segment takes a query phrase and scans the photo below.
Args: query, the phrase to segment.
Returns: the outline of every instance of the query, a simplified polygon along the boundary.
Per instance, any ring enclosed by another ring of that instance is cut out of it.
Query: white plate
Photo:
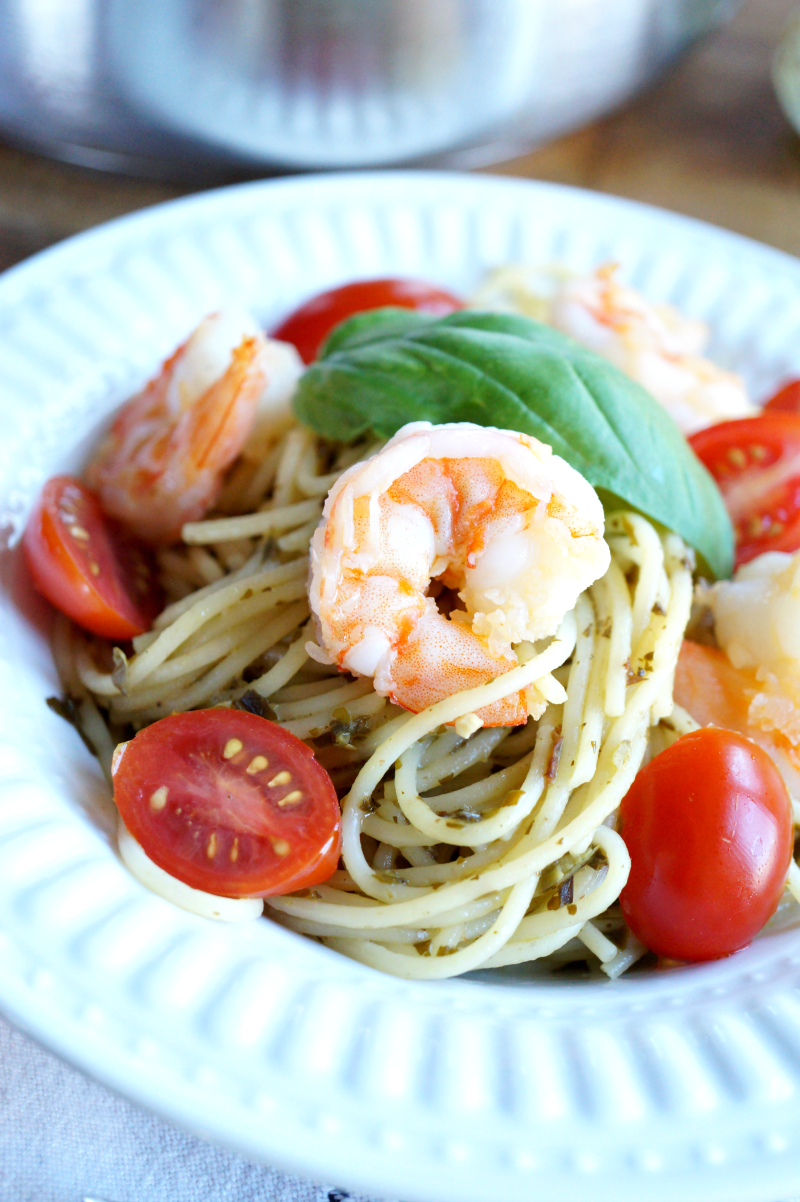
[[[186,1127],[285,1169],[412,1202],[504,1202],[587,1193],[596,1202],[771,1201],[800,1190],[800,932],[774,933],[727,961],[612,983],[407,983],[384,977],[267,922],[231,929],[183,913],[142,889],[118,862],[99,772],[73,732],[43,704],[58,686],[45,638],[46,607],[33,598],[14,552],[3,555],[0,618],[0,1007],[15,1022],[95,1077]],[[76,460],[99,423],[205,313],[231,300],[251,306],[267,325],[309,292],[357,276],[416,274],[466,292],[488,267],[512,260],[561,260],[581,269],[612,257],[644,292],[711,321],[717,360],[744,373],[757,396],[800,368],[800,263],[776,251],[683,218],[618,200],[543,184],[442,174],[384,173],[291,179],[212,192],[131,216],[44,253],[0,279],[0,526],[18,531],[44,478]]]

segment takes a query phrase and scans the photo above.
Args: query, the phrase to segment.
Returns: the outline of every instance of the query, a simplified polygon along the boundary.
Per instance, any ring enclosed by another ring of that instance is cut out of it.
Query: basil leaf
[[[598,490],[606,507],[629,506],[680,534],[702,557],[715,576],[730,576],[733,562],[733,531],[718,488],[664,408],[642,387],[604,359],[552,328],[523,316],[466,310],[441,318],[410,311],[383,309],[358,315],[333,330],[318,361],[311,365],[301,380],[294,407],[299,420],[329,439],[349,442],[370,431],[387,438],[409,421],[426,420],[436,424],[465,421],[528,433],[551,446]]]
[[[341,350],[351,350],[373,342],[415,333],[440,320],[437,316],[399,307],[384,307],[357,314],[335,326],[321,346],[318,358],[325,359]]]

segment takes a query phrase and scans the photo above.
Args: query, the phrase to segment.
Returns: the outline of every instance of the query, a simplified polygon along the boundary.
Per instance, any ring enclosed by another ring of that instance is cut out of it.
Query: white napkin
[[[84,1197],[97,1197],[110,1202],[344,1202],[371,1202],[333,1186],[321,1187],[247,1161],[186,1134],[119,1097],[69,1067],[0,1019],[0,1202],[83,1202]]]

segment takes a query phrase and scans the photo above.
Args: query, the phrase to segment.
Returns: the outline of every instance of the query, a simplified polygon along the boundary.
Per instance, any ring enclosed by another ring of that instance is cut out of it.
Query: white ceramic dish
[[[182,1125],[282,1168],[411,1202],[509,1202],[586,1193],[596,1202],[771,1202],[800,1190],[800,930],[772,934],[728,961],[615,983],[398,982],[265,922],[234,928],[192,917],[143,890],[119,864],[100,773],[72,730],[43,705],[58,686],[45,638],[46,610],[28,589],[16,552],[0,556],[0,1007],[12,1020],[85,1071]],[[541,184],[440,174],[384,173],[258,183],[198,196],[126,218],[46,252],[0,279],[0,522],[12,543],[44,478],[77,460],[97,426],[203,314],[231,299],[250,306],[267,325],[306,294],[350,277],[414,273],[466,292],[489,266],[513,260],[563,260],[580,269],[614,257],[637,286],[711,322],[717,360],[744,373],[757,397],[800,368],[800,262],[749,241],[673,215],[609,198]]]

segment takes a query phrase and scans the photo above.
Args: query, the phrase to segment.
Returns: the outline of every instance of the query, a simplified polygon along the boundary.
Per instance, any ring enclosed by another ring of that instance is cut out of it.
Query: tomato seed
[[[290,783],[292,778],[290,773],[284,769],[276,775],[272,780],[268,782],[268,787],[274,787]]]
[[[730,462],[737,468],[742,468],[746,466],[747,462],[747,457],[744,451],[738,447],[733,447],[728,450],[727,455]]]
[[[223,758],[227,760],[239,753],[243,748],[242,742],[236,738],[232,738],[227,741],[223,750]]]
[[[296,790],[288,794],[278,801],[278,805],[282,807],[286,805],[294,804],[302,800],[303,795],[301,791]]]
[[[70,529],[70,533],[76,540],[83,541],[88,541],[90,537],[88,532],[84,528],[74,524]]]
[[[123,742],[117,744],[114,750],[112,758],[111,770],[112,778],[116,773],[121,759],[128,746],[128,742]]]
[[[115,795],[123,820],[132,814],[131,828],[143,830],[142,846],[166,871],[193,888],[230,897],[286,892],[285,887],[306,888],[334,872],[339,856],[341,811],[331,778],[299,739],[253,713],[212,708],[171,715],[139,732],[116,762]],[[168,792],[162,817],[149,806],[152,794]],[[269,790],[267,783],[283,771],[290,783]],[[242,748],[225,760],[224,753],[234,738]],[[249,777],[252,787],[245,784],[245,769],[251,765],[259,772]],[[279,810],[278,801],[289,794],[289,803]]]
[[[152,810],[159,811],[165,807],[168,795],[168,787],[162,786],[154,791],[151,796],[149,803]]]
[[[265,769],[268,765],[268,759],[262,755],[258,755],[253,758],[245,770],[247,774],[255,774]]]
[[[766,459],[768,453],[767,448],[762,445],[755,444],[749,448],[750,454],[753,459],[760,462]]]

